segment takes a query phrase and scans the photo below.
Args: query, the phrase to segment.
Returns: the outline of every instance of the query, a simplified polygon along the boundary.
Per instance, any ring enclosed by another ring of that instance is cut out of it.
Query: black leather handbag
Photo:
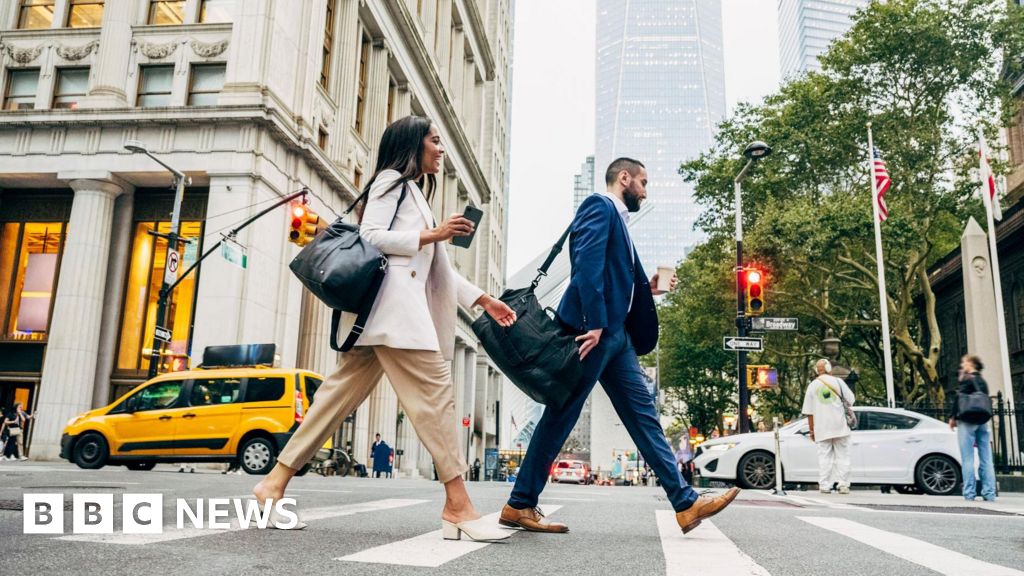
[[[972,376],[973,391],[968,394],[957,393],[957,419],[972,424],[983,424],[989,421],[993,415],[991,398],[984,392],[980,390],[975,379]]]
[[[566,329],[554,316],[554,311],[543,309],[535,295],[535,289],[562,248],[571,230],[567,229],[553,248],[530,287],[506,290],[499,299],[515,310],[517,321],[510,327],[503,327],[485,313],[473,322],[472,328],[490,357],[502,372],[521,390],[536,402],[561,409],[572,396],[580,384],[582,368],[575,334]]]
[[[306,288],[333,310],[330,341],[331,349],[345,353],[351,349],[362,332],[388,268],[388,258],[359,234],[359,226],[344,222],[343,218],[351,212],[366,195],[368,191],[362,194],[340,217],[302,249],[288,266]],[[356,322],[344,343],[338,346],[337,334],[342,312],[357,313]],[[389,230],[393,225],[407,192],[407,184],[403,183],[400,197]]]

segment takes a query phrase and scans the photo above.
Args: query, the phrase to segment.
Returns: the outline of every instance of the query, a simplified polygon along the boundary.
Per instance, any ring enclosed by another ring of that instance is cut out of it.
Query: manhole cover
[[[23,501],[19,500],[0,500],[0,510],[7,511],[23,511]],[[72,511],[73,502],[65,501],[63,508],[66,511]]]
[[[97,490],[125,490],[125,486],[111,486],[89,485],[75,485],[71,486],[26,486],[22,489],[29,490],[40,490],[44,489],[51,490],[72,490],[76,491]]]
[[[908,512],[951,513],[996,516],[1020,516],[1020,514],[976,507],[950,507],[928,506],[904,505],[874,504],[863,504],[857,503],[856,507],[889,511]]]

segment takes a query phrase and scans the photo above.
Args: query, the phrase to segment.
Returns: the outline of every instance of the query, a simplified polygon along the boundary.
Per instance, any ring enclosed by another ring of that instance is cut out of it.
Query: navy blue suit
[[[658,320],[650,285],[629,238],[627,229],[611,199],[594,193],[581,204],[572,223],[570,246],[571,272],[570,282],[557,311],[560,322],[580,334],[598,328],[604,329],[599,343],[583,361],[583,380],[574,395],[561,410],[547,407],[535,430],[509,500],[511,506],[518,509],[536,506],[539,496],[546,484],[550,467],[575,424],[586,400],[597,381],[601,382],[617,413],[645,460],[659,478],[676,512],[690,508],[699,495],[682,478],[660,424],[654,399],[650,393],[637,355],[653,351],[658,336]]]

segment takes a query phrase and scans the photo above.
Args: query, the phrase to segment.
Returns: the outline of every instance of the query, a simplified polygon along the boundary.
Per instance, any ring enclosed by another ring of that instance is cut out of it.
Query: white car
[[[891,485],[901,492],[921,492],[937,495],[956,494],[961,481],[959,449],[956,434],[943,422],[913,411],[875,407],[855,407],[860,423],[850,438],[851,482],[855,484]],[[772,432],[733,435],[704,442],[698,448],[694,462],[702,477],[734,483],[744,488],[769,489],[775,486],[774,436]],[[810,440],[807,418],[802,418],[780,429],[783,477],[786,483],[818,483],[817,446]]]
[[[549,480],[553,483],[563,483],[568,482],[580,484],[590,484],[590,478],[589,471],[586,465],[583,461],[575,460],[561,460],[553,464]]]

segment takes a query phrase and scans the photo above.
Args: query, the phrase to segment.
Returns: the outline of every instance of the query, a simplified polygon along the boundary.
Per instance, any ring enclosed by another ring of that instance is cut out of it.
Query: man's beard
[[[639,196],[633,194],[628,190],[626,190],[623,195],[623,201],[627,208],[628,212],[635,213],[640,210],[641,200]]]

